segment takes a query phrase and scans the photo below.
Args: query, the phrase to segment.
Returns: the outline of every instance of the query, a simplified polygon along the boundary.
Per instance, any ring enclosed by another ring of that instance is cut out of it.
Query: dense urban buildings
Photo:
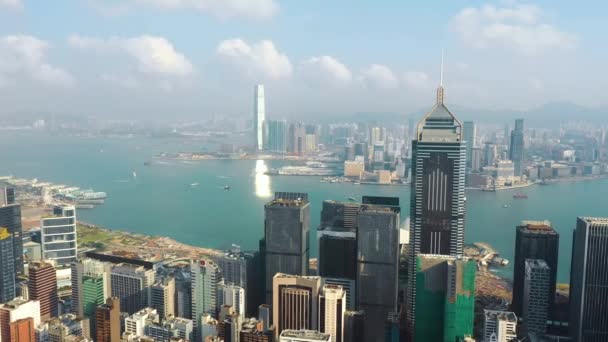
[[[521,225],[517,226],[516,231],[515,247],[513,272],[513,298],[511,310],[520,318],[523,313],[524,290],[525,274],[526,270],[525,263],[527,259],[539,259],[545,261],[550,271],[549,288],[546,294],[549,305],[549,312],[553,310],[555,299],[555,291],[557,279],[557,275],[559,244],[559,235],[551,225],[550,221],[523,221]]]
[[[122,311],[132,314],[148,306],[149,304],[149,296],[150,286],[154,283],[155,274],[153,270],[146,269],[142,266],[137,266],[123,263],[113,266],[110,277],[111,281],[111,296],[120,298],[120,307]]]
[[[276,273],[283,273],[297,275],[308,275],[310,239],[309,235],[310,215],[310,207],[307,193],[275,193],[275,198],[264,206],[265,214],[264,224],[265,230],[264,238],[261,242],[262,248],[260,252],[263,256],[265,277],[265,303],[272,303],[273,278]]]
[[[23,241],[21,215],[21,206],[16,201],[15,189],[11,187],[0,187],[0,227],[7,228],[9,233],[12,235],[13,245],[13,253],[15,260],[14,264],[18,274],[23,274],[24,267],[23,258]]]
[[[578,217],[573,237],[570,283],[570,319],[569,323],[570,335],[574,341],[585,342],[605,341],[608,334],[608,316],[605,311],[608,303],[608,295],[605,289],[608,288],[608,241],[608,218]]]
[[[47,320],[58,315],[57,279],[55,267],[49,262],[41,261],[39,262],[33,262],[29,264],[28,273],[29,273],[28,288],[28,295],[29,299],[38,301],[40,308],[40,316],[42,320]]]
[[[220,272],[218,266],[212,262],[203,260],[193,261],[190,266],[191,272],[191,295],[192,301],[191,306],[192,318],[194,322],[194,333],[197,341],[202,341],[203,333],[200,322],[204,314],[209,314],[213,317],[217,317],[218,312],[217,305],[217,288],[220,281]]]
[[[13,252],[13,239],[12,234],[10,234],[7,228],[0,228],[0,303],[5,303],[15,298],[16,296],[16,279],[15,258]]]
[[[248,316],[255,316],[257,313],[257,307],[261,304],[260,294],[260,282],[264,280],[260,272],[260,260],[258,252],[247,252],[241,251],[239,246],[234,246],[231,250],[226,252],[221,256],[216,258],[216,262],[220,269],[222,278],[226,284],[233,284],[243,288],[246,294],[245,303],[245,310]]]
[[[260,84],[255,86],[254,95],[254,116],[253,120],[254,146],[254,152],[264,150],[266,116],[265,107],[264,86]]]
[[[444,90],[441,83],[437,91],[437,100],[435,106],[419,122],[416,132],[416,137],[412,142],[412,167],[410,213],[409,280],[407,300],[407,316],[409,328],[413,335],[417,316],[416,307],[418,302],[416,298],[417,286],[414,282],[416,277],[412,276],[417,273],[417,255],[422,254],[447,255],[457,257],[463,256],[465,227],[465,192],[466,146],[463,142],[463,126],[444,104]]]
[[[95,313],[95,342],[120,342],[121,338],[121,316],[120,299],[116,297],[112,297],[107,299],[105,304],[98,306]]]
[[[26,300],[22,298],[17,298],[4,304],[0,305],[0,341],[13,341],[17,340],[24,341],[35,341],[27,338],[32,336],[36,327],[41,323],[41,313],[40,302],[37,300]]]
[[[476,124],[472,121],[464,121],[463,138],[466,145],[466,162],[467,168],[471,169],[473,164],[473,148],[475,147],[476,135]]]
[[[272,321],[275,328],[275,336],[279,337],[283,331],[288,329],[295,330],[314,330],[318,329],[319,310],[318,297],[321,286],[321,281],[320,277],[312,276],[300,276],[278,273],[273,278],[273,299],[272,303],[273,317]]]
[[[52,260],[59,266],[70,265],[71,262],[76,261],[77,249],[76,212],[75,207],[70,205],[62,205],[53,207],[52,215],[41,218],[41,242],[43,259]]]

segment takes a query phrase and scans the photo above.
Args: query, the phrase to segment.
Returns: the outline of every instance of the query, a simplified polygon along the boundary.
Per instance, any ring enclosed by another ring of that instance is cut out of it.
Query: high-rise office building
[[[526,259],[525,264],[524,297],[523,301],[522,316],[525,334],[533,333],[541,335],[546,332],[548,315],[549,304],[547,294],[550,287],[550,277],[551,273],[549,267],[545,261],[540,259]]]
[[[258,308],[258,320],[262,322],[264,329],[265,330],[269,330],[271,323],[272,312],[271,305],[267,304],[261,304]]]
[[[191,312],[192,299],[191,292],[192,294],[191,277],[191,273],[188,267],[187,269],[183,270],[179,270],[175,273],[176,289],[176,303],[175,301],[176,309],[176,315],[183,318],[192,319],[192,310]]]
[[[120,298],[120,307],[122,311],[132,314],[148,306],[149,302],[150,286],[154,283],[155,277],[155,272],[150,269],[146,269],[142,266],[137,266],[124,263],[113,267],[111,273],[111,296]]]
[[[42,258],[48,260],[52,260],[59,266],[69,265],[76,260],[77,250],[76,212],[74,205],[60,205],[53,208],[52,216],[43,217],[41,220],[41,236]]]
[[[200,323],[204,314],[209,314],[213,317],[217,317],[217,290],[220,279],[220,272],[218,266],[212,262],[204,260],[200,260],[191,262],[191,283],[192,289],[191,293],[192,299],[192,303],[191,307],[192,313],[192,317],[194,324],[194,334],[197,341],[201,342],[203,337],[202,327]]]
[[[232,307],[236,313],[242,317],[246,317],[246,296],[245,291],[242,287],[232,284],[228,284],[220,283],[218,287],[218,294],[217,292],[218,303],[217,308],[221,307],[224,305],[228,305]]]
[[[395,312],[390,313],[385,322],[384,331],[385,331],[384,342],[398,342],[401,340],[400,325],[399,313]]]
[[[96,342],[121,342],[121,318],[120,299],[116,297],[112,297],[107,299],[105,304],[101,305],[96,308],[95,319],[96,332],[95,339]]]
[[[164,278],[156,280],[154,284],[150,287],[150,307],[157,310],[158,315],[161,320],[171,316],[175,316],[176,313],[175,308],[175,279],[172,277],[164,277]]]
[[[263,254],[265,278],[265,300],[267,304],[272,302],[273,276],[278,273],[285,273],[295,275],[307,275],[309,264],[309,235],[310,207],[307,193],[275,193],[275,198],[265,205],[265,233],[263,243]]]
[[[409,276],[414,278],[416,286],[414,329],[412,333],[413,341],[453,341],[473,334],[475,281],[476,263],[472,260],[441,255],[429,255],[419,254],[416,258],[416,273]]]
[[[288,127],[288,152],[298,155],[304,154],[306,151],[306,129],[304,124],[300,122],[296,122],[294,123],[290,123]]]
[[[573,341],[584,342],[605,341],[608,334],[608,316],[605,311],[608,306],[608,294],[606,290],[608,286],[608,237],[608,218],[579,217],[573,235],[572,256],[570,280],[570,316],[569,329]]]
[[[278,337],[283,330],[289,329],[298,330],[302,329],[311,330],[316,330],[318,326],[318,297],[321,284],[321,277],[313,276],[301,276],[278,273],[273,278],[273,289],[272,293],[273,297],[272,305],[273,315],[273,324],[275,328],[275,336]]]
[[[332,341],[339,342],[343,342],[344,328],[344,314],[346,310],[346,294],[340,285],[324,285],[319,296],[319,318],[318,323],[320,332],[326,333],[331,335]]]
[[[513,312],[492,310],[484,309],[484,341],[509,342],[516,340],[517,336],[517,317]]]
[[[513,162],[514,166],[514,174],[517,178],[523,175],[524,163],[524,119],[516,119],[514,129],[511,133],[509,151],[509,159]]]
[[[0,341],[24,341],[31,342],[35,341],[27,338],[33,334],[35,327],[41,323],[40,310],[40,302],[37,300],[26,300],[22,298],[17,298],[4,304],[0,305]],[[31,319],[32,324],[25,323],[23,320],[27,321]],[[23,325],[27,325],[31,330],[27,329]],[[15,336],[16,332],[19,336]]]
[[[57,277],[55,268],[50,262],[42,261],[29,263],[29,268],[28,295],[29,299],[39,301],[40,309],[40,315],[42,320],[47,320],[58,315]]]
[[[10,342],[31,342],[35,341],[35,330],[34,321],[32,317],[20,319],[9,324],[10,336]]]
[[[283,153],[287,152],[288,142],[288,125],[287,121],[283,120],[268,120],[268,138],[267,149],[271,152],[279,153]]]
[[[552,227],[550,221],[524,221],[516,229],[516,234],[513,272],[513,298],[511,310],[520,318],[523,312],[525,272],[525,263],[526,259],[540,259],[545,261],[549,267],[551,273],[550,278],[550,286],[546,295],[548,299],[550,313],[553,310],[555,298],[555,290],[557,278],[558,255],[559,249],[559,235]]]
[[[356,286],[356,307],[366,312],[365,329],[365,341],[381,341],[384,336],[384,323],[389,313],[397,311],[398,287],[399,239],[399,214],[398,199],[395,199],[397,206],[392,206],[376,204],[365,204],[366,198],[359,211],[357,223],[357,263]],[[378,202],[382,202],[381,198],[375,198]]]
[[[21,206],[16,203],[16,197],[14,188],[8,187],[0,187],[0,227],[7,228],[13,239],[13,253],[15,260],[14,264],[17,274],[23,274],[24,269],[23,254],[23,242],[21,216]]]
[[[443,71],[442,69],[441,83],[437,90],[437,101],[433,108],[422,118],[417,127],[416,136],[412,143],[412,170],[410,212],[409,282],[407,297],[407,315],[409,331],[414,331],[415,319],[419,316],[416,312],[416,287],[415,278],[418,254],[448,255],[455,257],[463,256],[464,249],[465,217],[466,210],[465,193],[466,146],[463,141],[463,126],[444,104]]]
[[[255,86],[254,93],[254,114],[253,123],[254,147],[254,151],[259,151],[263,150],[264,146],[265,130],[265,108],[264,85],[259,84]]]
[[[111,296],[111,289],[110,276],[112,264],[88,258],[72,262],[71,269],[72,295],[71,296],[71,312],[81,317],[85,317],[91,319],[91,324],[94,328],[94,319],[96,307],[105,303],[106,299]]]
[[[473,159],[472,152],[475,146],[476,136],[476,124],[472,121],[465,121],[464,123],[463,138],[466,145],[466,164],[468,168],[472,168],[472,163]]]
[[[16,294],[16,281],[15,258],[13,252],[13,239],[12,234],[10,234],[7,228],[0,228],[0,303],[5,303],[15,298]]]
[[[222,278],[226,284],[232,284],[241,287],[245,290],[245,309],[248,316],[255,316],[257,309],[261,302],[259,284],[261,280],[261,276],[259,270],[259,253],[244,252],[237,248],[225,252],[222,256],[215,258],[220,269]]]
[[[365,342],[365,331],[364,329],[365,315],[364,311],[346,311],[344,315],[344,329],[343,342]]]

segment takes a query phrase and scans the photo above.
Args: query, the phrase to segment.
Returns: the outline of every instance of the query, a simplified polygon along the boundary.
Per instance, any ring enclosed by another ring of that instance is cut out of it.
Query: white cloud
[[[118,1],[98,0],[89,0],[95,8],[99,10],[103,13],[113,15],[122,14],[131,10],[135,7],[147,7],[156,8],[162,10],[193,10],[220,18],[231,18],[235,17],[259,19],[269,18],[275,15],[279,10],[279,6],[276,0],[122,0]]]
[[[468,7],[462,10],[452,18],[451,29],[467,44],[479,48],[503,47],[516,50],[525,54],[532,55],[549,49],[566,48],[573,47],[576,41],[575,35],[560,30],[552,25],[542,22],[543,13],[541,8],[533,5],[519,4],[514,4],[506,7],[496,7],[492,5],[485,5],[479,8]]]
[[[74,78],[67,72],[48,63],[46,55],[49,45],[46,41],[41,40],[35,37],[27,35],[11,35],[0,38],[0,78],[4,84],[16,83],[25,76],[37,81],[52,85],[64,86],[68,87],[74,85]]]
[[[399,81],[390,68],[386,66],[377,64],[373,64],[363,70],[362,74],[362,78],[366,84],[376,88],[385,89],[393,89],[398,87]]]
[[[102,73],[99,77],[102,81],[110,83],[110,84],[132,89],[140,86],[140,82],[136,78],[131,75],[120,75],[109,73]]]
[[[345,65],[332,56],[320,56],[316,57],[311,57],[302,64],[302,71],[304,78],[311,79],[321,82],[329,82],[335,85],[345,85],[350,83],[352,79],[352,73]]]
[[[406,71],[403,76],[403,82],[410,88],[427,90],[425,89],[431,89],[433,86],[433,82],[427,73],[419,71]]]
[[[0,8],[2,7],[14,10],[21,9],[23,8],[23,4],[21,0],[0,0]]]
[[[528,82],[529,84],[531,89],[537,91],[541,91],[545,89],[544,83],[541,79],[537,78],[530,78]]]
[[[90,50],[114,52],[125,53],[136,61],[138,70],[143,73],[150,74],[173,76],[186,76],[192,74],[194,70],[192,63],[181,53],[175,49],[171,42],[164,38],[160,37],[145,35],[137,37],[127,38],[118,38],[102,39],[73,35],[68,38],[68,43],[73,47],[85,50]]]
[[[216,52],[223,61],[239,68],[251,77],[259,77],[275,80],[291,77],[293,69],[292,64],[286,55],[277,50],[273,42],[269,40],[263,40],[252,45],[239,38],[221,41],[217,48]]]

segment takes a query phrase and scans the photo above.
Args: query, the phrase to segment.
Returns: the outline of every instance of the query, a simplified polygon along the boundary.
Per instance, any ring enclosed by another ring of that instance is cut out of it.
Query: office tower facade
[[[245,290],[241,287],[236,285],[220,283],[218,286],[218,294],[217,292],[218,303],[217,308],[221,307],[224,305],[228,305],[232,307],[236,313],[242,317],[246,317],[246,297]]]
[[[604,341],[608,335],[608,317],[605,313],[605,309],[608,305],[608,296],[605,290],[608,285],[608,265],[606,261],[608,257],[608,218],[578,217],[576,227],[573,234],[573,240],[570,285],[570,318],[569,327],[571,336],[574,341],[584,342],[593,341]]]
[[[524,324],[524,330],[526,334],[534,333],[535,334],[544,334],[546,331],[549,305],[548,300],[547,293],[550,287],[550,268],[544,260],[538,259],[527,259],[525,262],[525,271],[524,292],[523,309],[522,316]]]
[[[150,287],[150,307],[157,310],[158,315],[161,320],[171,316],[175,316],[176,313],[175,308],[175,279],[172,277],[164,277],[164,278],[156,280],[154,284]]]
[[[41,236],[42,258],[48,260],[53,260],[58,266],[69,265],[76,260],[77,250],[76,212],[74,206],[68,205],[54,206],[52,216],[41,218]]]
[[[176,289],[176,297],[175,301],[176,309],[177,316],[183,318],[192,319],[192,310],[191,312],[192,299],[191,292],[192,294],[191,275],[190,271],[189,267],[183,270],[179,270],[175,273]]]
[[[9,233],[12,235],[13,245],[13,253],[15,261],[14,263],[17,274],[23,274],[24,270],[23,253],[23,240],[22,233],[21,210],[21,206],[16,203],[16,196],[14,188],[8,187],[0,187],[0,227],[7,228]]]
[[[43,320],[47,320],[58,315],[57,279],[55,267],[51,263],[44,261],[30,263],[29,268],[28,295],[29,299],[39,301],[40,305],[40,315]]]
[[[386,342],[400,342],[400,326],[399,313],[395,312],[394,313],[390,313],[385,323],[384,330],[385,331],[384,340]]]
[[[94,330],[94,319],[96,307],[105,303],[106,299],[111,296],[111,289],[110,276],[112,264],[88,258],[72,262],[71,269],[72,294],[71,297],[71,312],[81,317],[85,317],[90,319]]]
[[[264,86],[260,84],[255,86],[254,93],[254,114],[253,123],[254,147],[254,151],[259,151],[263,150],[264,146],[265,126],[266,115],[265,110],[265,105]]]
[[[120,299],[120,307],[122,311],[132,314],[150,305],[149,304],[150,286],[154,283],[155,277],[154,271],[150,269],[146,269],[142,266],[137,266],[123,263],[113,267],[111,273],[111,295]]]
[[[10,234],[7,228],[0,228],[0,303],[5,303],[16,298],[16,279],[15,258],[13,252],[13,239],[12,234]]]
[[[476,135],[476,124],[472,121],[465,121],[463,127],[464,127],[463,134],[463,138],[466,145],[466,163],[467,167],[471,169],[473,164],[473,148],[475,147]]]
[[[261,304],[258,308],[258,320],[262,322],[265,331],[269,329],[271,325],[271,321],[272,313],[271,305],[267,304]]]
[[[514,165],[514,174],[517,178],[523,175],[525,150],[524,152],[524,119],[516,119],[514,129],[511,133],[509,149],[509,156]]]
[[[121,338],[121,316],[120,299],[116,297],[112,297],[107,299],[105,304],[98,306],[95,313],[95,342],[120,342]]]
[[[298,330],[303,329],[312,330],[316,330],[318,326],[318,297],[321,284],[321,277],[311,276],[301,276],[278,273],[273,278],[273,289],[272,293],[273,297],[272,305],[273,315],[273,324],[275,328],[275,336],[279,336],[283,330],[289,329]]]
[[[484,309],[484,341],[509,342],[516,340],[517,336],[517,317],[513,312],[492,310]]]
[[[191,262],[191,283],[192,289],[191,293],[192,299],[192,303],[191,307],[192,313],[192,317],[194,324],[195,337],[198,342],[202,341],[202,331],[200,322],[204,314],[209,314],[213,317],[217,317],[217,290],[220,279],[220,272],[218,266],[212,262],[204,260],[200,260]]]
[[[346,294],[340,285],[324,285],[319,296],[319,318],[318,323],[320,332],[326,333],[331,335],[332,341],[339,342],[343,342],[344,328],[344,314],[346,310]]]
[[[344,329],[343,342],[365,342],[365,330],[364,326],[365,318],[365,311],[346,311],[344,315]]]
[[[288,152],[298,155],[304,154],[306,150],[306,132],[305,125],[300,122],[296,122],[294,123],[290,123],[288,127]]]
[[[20,319],[9,324],[10,336],[10,342],[30,342],[35,341],[35,330],[34,321],[32,317],[28,318]]]
[[[555,300],[555,289],[557,278],[558,257],[559,249],[559,235],[552,227],[550,221],[523,221],[521,225],[517,226],[516,233],[513,273],[513,298],[511,310],[520,318],[523,312],[525,272],[525,263],[526,259],[540,259],[545,261],[549,267],[551,273],[550,278],[550,286],[546,295],[548,300],[550,313],[553,309]]]
[[[245,292],[245,311],[248,316],[254,316],[257,312],[257,308],[260,303],[259,293],[260,291],[259,285],[261,278],[259,270],[259,255],[257,252],[253,253],[240,251],[240,248],[235,248],[226,252],[221,256],[215,259],[220,269],[222,278],[226,284],[233,284],[243,288]]]
[[[366,312],[365,329],[365,341],[380,341],[384,335],[384,323],[389,313],[397,311],[398,285],[399,237],[399,207],[370,204],[362,204],[358,215],[357,232],[357,264],[356,287],[356,307]]]
[[[278,339],[279,342],[332,342],[331,335],[313,330],[307,330],[303,329],[301,330],[284,330],[280,335]]]
[[[285,273],[295,275],[307,275],[309,264],[309,235],[310,207],[307,193],[275,193],[275,199],[265,205],[265,234],[263,244],[265,283],[265,299],[267,304],[272,302],[273,276],[278,273]]]
[[[22,298],[17,298],[4,304],[0,305],[0,341],[14,341],[22,337],[13,335],[15,329],[18,330],[17,334],[22,335],[24,327],[18,325],[27,324],[22,321],[24,320],[32,320],[32,329],[30,333],[26,333],[24,337],[29,337],[30,335],[41,322],[40,307],[40,302],[36,300],[25,300]],[[23,339],[20,341],[34,341],[30,339]]]
[[[283,120],[268,120],[268,139],[267,150],[271,152],[278,153],[283,153],[287,152],[288,142],[288,125],[287,121]]]
[[[416,297],[414,322],[413,341],[454,341],[459,338],[473,334],[475,281],[476,263],[471,260],[449,256],[419,254],[416,258],[417,264],[415,273],[411,275],[416,285]]]
[[[465,217],[466,210],[465,193],[466,147],[463,141],[463,126],[444,104],[444,90],[441,83],[437,91],[437,100],[435,106],[422,119],[418,124],[415,139],[412,143],[412,170],[410,212],[409,282],[407,297],[407,315],[409,331],[414,332],[416,313],[416,287],[414,275],[417,269],[417,254],[449,255],[455,257],[463,256],[464,249]]]

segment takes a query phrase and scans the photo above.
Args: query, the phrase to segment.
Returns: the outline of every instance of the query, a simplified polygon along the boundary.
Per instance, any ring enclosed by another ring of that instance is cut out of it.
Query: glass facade
[[[11,235],[6,228],[0,228],[0,303],[5,303],[14,299],[16,295],[16,291],[15,278],[16,274],[15,269],[15,259],[13,253],[13,240]]]
[[[53,210],[53,217],[43,217],[41,220],[41,231],[42,251],[44,259],[53,260],[59,265],[67,265],[76,260],[77,250],[77,242],[75,207],[71,206],[56,206]]]

